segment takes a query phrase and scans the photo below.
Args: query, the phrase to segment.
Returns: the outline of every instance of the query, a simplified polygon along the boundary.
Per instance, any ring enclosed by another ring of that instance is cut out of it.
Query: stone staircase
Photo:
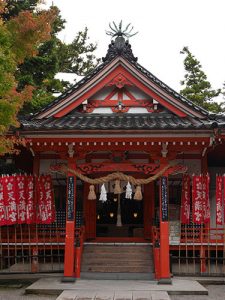
[[[81,278],[90,279],[133,279],[150,280],[154,279],[154,272],[152,251],[152,247],[147,244],[128,244],[88,244],[84,245],[84,249],[82,258],[81,271]]]

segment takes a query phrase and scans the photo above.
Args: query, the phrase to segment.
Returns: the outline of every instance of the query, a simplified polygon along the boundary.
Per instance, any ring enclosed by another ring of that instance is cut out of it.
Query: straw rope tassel
[[[88,200],[96,200],[96,196],[95,189],[94,185],[90,185],[89,188]]]
[[[122,190],[121,192],[120,180],[115,180],[115,183],[114,194],[121,194]]]
[[[134,196],[134,200],[141,201],[143,197],[142,196],[141,186],[139,184],[136,188],[135,195]]]

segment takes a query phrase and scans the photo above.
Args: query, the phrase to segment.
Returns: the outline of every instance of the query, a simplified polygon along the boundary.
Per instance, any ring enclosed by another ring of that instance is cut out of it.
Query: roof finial
[[[106,31],[106,34],[111,36],[112,38],[115,37],[124,37],[129,38],[137,34],[139,32],[132,33],[133,28],[134,29],[133,25],[130,29],[131,23],[128,24],[125,28],[126,29],[122,29],[122,19],[119,24],[120,25],[116,25],[116,24],[113,20],[113,24],[112,26],[110,22],[109,24],[109,28],[111,29],[110,31]]]

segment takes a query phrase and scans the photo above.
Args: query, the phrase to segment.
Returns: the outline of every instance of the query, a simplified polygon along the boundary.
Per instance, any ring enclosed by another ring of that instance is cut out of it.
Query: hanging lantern
[[[107,200],[107,194],[106,189],[104,184],[102,184],[101,189],[101,191],[99,201],[106,202]]]
[[[113,218],[114,217],[114,213],[112,212],[110,212],[109,216],[110,214],[110,218]]]
[[[125,198],[128,199],[132,199],[132,188],[130,183],[128,182],[126,186],[126,193]]]
[[[114,194],[121,194],[122,190],[121,192],[120,180],[115,180],[115,183]]]
[[[90,185],[89,189],[88,200],[95,200],[96,198],[95,188],[94,185]]]
[[[139,184],[136,188],[136,190],[134,196],[134,200],[141,201],[143,197],[142,196],[141,186]]]
[[[138,217],[138,213],[136,212],[133,213],[134,218],[137,218]]]

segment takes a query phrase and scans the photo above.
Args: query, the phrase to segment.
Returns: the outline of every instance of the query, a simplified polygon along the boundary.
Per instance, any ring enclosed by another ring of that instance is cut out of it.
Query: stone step
[[[85,265],[108,265],[125,266],[129,265],[130,266],[136,266],[134,265],[140,266],[144,266],[148,265],[149,266],[153,266],[153,262],[151,261],[143,260],[145,261],[137,260],[131,260],[133,261],[127,260],[121,261],[110,259],[112,260],[100,260],[98,259],[89,261],[88,259],[86,260],[82,260],[82,264]]]
[[[137,255],[146,256],[154,254],[151,252],[147,252],[137,251],[133,252],[125,251],[116,251],[110,250],[112,251],[106,250],[107,251],[103,250],[93,251],[89,251],[85,249],[84,248],[83,253],[85,253],[91,256],[92,255],[96,254],[101,255],[112,255],[110,254],[119,255],[117,256],[122,255],[129,255],[134,256],[136,255],[139,256]]]
[[[136,246],[132,245],[85,245],[82,257],[81,270],[82,272],[86,272],[95,273],[93,272],[102,273],[152,273],[154,268],[153,265],[152,248],[151,246],[141,245]]]
[[[120,261],[112,259],[104,259],[100,260],[99,258],[95,258],[97,259],[95,260],[82,259],[82,264],[86,266],[88,265],[99,266],[103,265],[112,266],[144,266],[148,265],[149,266],[153,266],[153,262],[150,260],[128,260]]]
[[[100,272],[111,273],[116,272],[116,273],[120,272],[131,273],[142,273],[151,272],[153,271],[153,267],[151,266],[128,266],[104,265],[101,266],[97,265],[82,265],[81,270],[81,272]]]
[[[155,277],[154,273],[148,272],[144,273],[134,272],[133,273],[127,272],[129,273],[123,272],[112,272],[114,273],[106,272],[81,272],[81,279],[96,280],[148,280],[150,284],[150,281],[155,281]]]
[[[140,252],[138,251],[145,252],[152,252],[152,247],[150,246],[117,246],[113,245],[109,246],[101,245],[98,246],[94,245],[86,245],[85,244],[84,249],[87,249],[87,251],[102,251],[100,250],[108,251],[112,251],[112,250],[116,252],[117,251],[122,252],[126,251],[127,252]]]
[[[129,259],[130,260],[152,260],[152,255],[148,253],[149,254],[128,254],[130,255],[123,253],[124,254],[116,253],[94,253],[90,254],[85,252],[84,251],[82,257],[89,260],[102,259],[111,259],[123,260]]]

